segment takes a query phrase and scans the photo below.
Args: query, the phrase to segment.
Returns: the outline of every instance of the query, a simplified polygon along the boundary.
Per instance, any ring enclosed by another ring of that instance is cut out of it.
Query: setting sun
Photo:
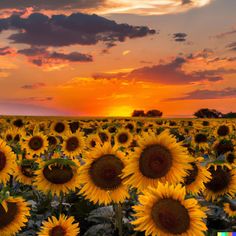
[[[131,116],[132,113],[134,109],[132,107],[128,106],[120,106],[118,107],[114,107],[108,112],[108,116],[115,117],[124,117],[128,116],[127,117]]]

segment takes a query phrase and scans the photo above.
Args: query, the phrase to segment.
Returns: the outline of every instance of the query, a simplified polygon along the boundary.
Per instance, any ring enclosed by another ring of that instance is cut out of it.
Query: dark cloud
[[[230,68],[232,69],[222,68],[223,67],[215,69],[209,70],[204,70],[195,72],[196,75],[201,76],[208,76],[210,77],[218,75],[232,74],[236,73],[236,69]]]
[[[73,52],[66,54],[65,53],[53,52],[48,51],[46,48],[34,47],[31,48],[19,50],[18,51],[19,54],[22,54],[28,57],[29,61],[38,66],[41,66],[45,64],[59,63],[61,62],[62,63],[66,61],[73,62],[89,62],[93,61],[93,59],[91,55],[79,53],[80,52]]]
[[[213,50],[209,48],[206,48],[200,51],[195,53],[189,53],[191,54],[187,55],[187,59],[193,59],[202,58],[206,59],[210,57],[214,52]]]
[[[234,42],[229,44],[228,43],[227,48],[229,48],[229,50],[234,51],[236,51],[236,42]]]
[[[182,0],[182,5],[189,4],[193,3],[192,2],[192,0]]]
[[[21,88],[26,89],[37,89],[45,86],[45,84],[43,83],[36,83],[34,84],[27,84],[22,86]]]
[[[128,73],[110,74],[97,74],[93,77],[97,79],[101,78],[112,79],[112,78],[125,79],[133,79],[137,80],[154,82],[162,84],[171,85],[176,84],[174,85],[190,84],[195,82],[208,81],[214,82],[216,81],[223,80],[223,78],[213,73],[209,75],[203,72],[199,74],[195,72],[190,74],[186,74],[182,69],[182,67],[187,61],[187,59],[182,57],[178,57],[168,63],[164,64],[160,64],[149,67],[143,67],[132,71]]]
[[[4,56],[7,55],[12,54],[14,50],[11,48],[7,46],[8,47],[4,47],[0,48],[0,56]]]
[[[167,101],[186,100],[201,100],[214,99],[218,99],[232,97],[236,97],[236,88],[231,88],[229,87],[222,90],[196,90],[188,93],[183,97],[175,98],[171,98],[164,100]]]
[[[36,10],[46,10],[65,9],[63,10],[72,9],[78,9],[93,8],[97,7],[103,3],[104,2],[106,1],[102,0],[19,0],[21,1],[15,0],[1,0],[0,3],[0,9],[23,9],[31,7],[35,9]]]
[[[129,38],[138,38],[157,33],[145,26],[133,26],[126,24],[117,24],[116,22],[94,14],[91,15],[79,13],[71,14],[70,16],[62,15],[54,15],[50,17],[40,13],[34,13],[27,18],[23,18],[17,15],[13,15],[10,17],[0,20],[0,31],[11,29],[16,29],[18,33],[14,33],[8,38],[15,43],[21,43],[36,46],[65,46],[78,44],[83,45],[94,45],[99,42],[105,43],[108,47],[112,47],[118,42],[122,42]]]
[[[173,39],[177,42],[185,42],[186,40],[187,35],[188,34],[184,33],[178,32],[180,33],[174,33],[173,35]]]

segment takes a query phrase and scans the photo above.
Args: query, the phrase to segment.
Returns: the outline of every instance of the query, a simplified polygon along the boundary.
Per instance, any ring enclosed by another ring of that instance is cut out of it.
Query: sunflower
[[[53,135],[48,135],[47,138],[48,143],[49,147],[49,149],[55,149],[56,147],[59,143],[59,141],[57,137]]]
[[[233,166],[233,165],[236,166],[236,153],[234,152],[229,152],[225,154],[225,160],[230,164]]]
[[[193,162],[191,163],[192,167],[192,170],[189,170],[187,176],[184,177],[183,185],[187,188],[186,189],[187,193],[194,194],[198,194],[201,190],[205,189],[205,187],[204,183],[208,182],[210,180],[211,176],[210,172],[203,166],[201,166],[201,164],[202,158],[198,158]]]
[[[209,148],[208,141],[208,137],[207,133],[201,132],[194,134],[194,136],[192,138],[192,146],[195,148],[197,148],[205,150]]]
[[[24,123],[22,119],[20,118],[16,119],[12,121],[13,126],[15,126],[17,128],[23,128],[24,127]]]
[[[132,223],[137,231],[145,231],[145,235],[162,236],[176,235],[183,236],[191,236],[193,235],[204,236],[204,232],[207,228],[203,220],[207,216],[202,210],[196,199],[190,198],[185,200],[186,193],[186,189],[179,184],[177,185],[172,185],[159,183],[157,188],[150,187],[143,192],[143,195],[139,195],[139,200],[140,204],[133,207],[136,212],[134,216],[137,218]]]
[[[14,197],[7,197],[7,198],[3,200],[0,204],[0,234],[1,236],[5,236],[16,235],[26,224],[28,220],[27,217],[31,216],[30,215],[30,210],[25,201],[20,197],[12,198]]]
[[[33,156],[35,155],[39,155],[38,156],[42,154],[47,150],[48,146],[48,142],[47,138],[43,133],[39,132],[34,132],[32,135],[24,137],[22,143],[21,141],[22,147],[23,148],[25,148],[27,153]]]
[[[52,134],[57,135],[61,135],[69,131],[69,127],[68,123],[67,123],[63,121],[54,121],[51,125],[50,127]]]
[[[124,201],[129,196],[128,192],[128,188],[124,185],[121,175],[122,171],[126,164],[126,160],[124,156],[121,152],[117,151],[117,147],[111,147],[110,143],[106,143],[102,146],[95,147],[92,151],[88,152],[85,158],[85,165],[80,167],[80,173],[79,180],[82,187],[80,193],[87,199],[88,199],[94,203],[104,204],[106,205],[112,202],[116,203]]]
[[[231,203],[225,203],[224,206],[224,210],[229,216],[230,217],[236,217],[236,205]]]
[[[78,130],[80,126],[80,122],[78,121],[71,121],[69,124],[70,131],[73,133],[74,133]]]
[[[217,140],[213,145],[214,150],[218,156],[224,154],[228,152],[233,152],[234,150],[234,142],[233,140],[225,139],[220,139],[222,140]]]
[[[2,138],[8,143],[17,143],[21,140],[20,139],[23,135],[24,134],[22,129],[18,129],[13,127],[11,127],[6,130],[5,131]]]
[[[5,141],[0,139],[0,184],[6,184],[10,178],[10,176],[14,171],[16,166],[15,161],[16,161],[16,157],[14,153],[12,152],[11,148],[7,145]]]
[[[208,182],[204,184],[206,188],[203,193],[205,197],[206,200],[210,200],[215,201],[218,197],[226,195],[231,195],[233,196],[236,192],[236,169],[231,169],[229,165],[210,164],[207,168],[210,173],[211,173],[212,177],[212,179]]]
[[[55,216],[49,217],[47,221],[43,221],[42,224],[43,225],[40,232],[37,234],[40,236],[75,236],[79,235],[80,230],[79,225],[79,223],[75,223],[75,220],[73,216],[68,217],[62,214],[62,215],[59,216],[59,218],[58,220]]]
[[[64,136],[63,137],[64,141],[63,142],[62,150],[65,155],[69,157],[75,157],[79,155],[83,150],[85,145],[84,144],[84,138],[83,133],[77,131],[74,133],[69,132]]]
[[[215,129],[213,135],[214,133],[214,137],[217,137],[224,138],[228,136],[232,133],[232,128],[229,124],[225,123],[226,124],[219,124]]]
[[[106,130],[102,129],[99,129],[97,132],[98,135],[102,143],[109,142],[110,142],[111,138],[111,134]]]
[[[187,149],[181,146],[181,144],[176,142],[175,138],[168,133],[167,129],[157,136],[153,133],[145,133],[142,137],[138,137],[139,139],[138,141],[139,147],[135,148],[135,152],[129,157],[128,163],[123,172],[123,177],[128,179],[124,182],[127,184],[142,190],[150,186],[155,187],[159,181],[163,182],[167,181],[171,183],[177,183],[183,180],[183,177],[187,175],[187,170],[190,170],[192,168],[190,162],[194,160],[187,153]]]
[[[119,131],[115,134],[115,143],[120,146],[124,147],[128,147],[132,142],[133,141],[131,133],[126,129],[122,128],[124,129],[117,130]]]
[[[97,134],[91,134],[93,135],[89,135],[86,139],[86,147],[90,148],[88,149],[92,149],[94,148],[98,145],[99,145],[103,144],[101,142],[101,140]]]
[[[14,174],[16,181],[17,181],[25,185],[32,185],[33,182],[36,175],[35,176],[35,171],[37,167],[37,163],[32,159],[23,159],[17,166],[17,167]]]
[[[39,161],[39,170],[35,171],[36,176],[34,185],[35,185],[37,189],[45,193],[46,195],[49,191],[50,192],[54,195],[60,196],[61,193],[65,194],[69,192],[70,191],[75,191],[76,187],[77,187],[78,175],[78,164],[79,164],[77,160],[68,160],[60,158],[56,158],[45,162],[43,161]]]
[[[125,128],[129,130],[130,132],[134,132],[137,127],[137,123],[134,121],[130,121],[126,123],[125,124]]]

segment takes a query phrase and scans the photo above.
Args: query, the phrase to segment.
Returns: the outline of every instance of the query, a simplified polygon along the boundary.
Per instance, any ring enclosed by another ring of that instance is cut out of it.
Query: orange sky
[[[234,0],[229,0],[227,4],[219,0],[195,0],[190,3],[186,1],[138,1],[136,7],[131,1],[125,0],[111,8],[116,1],[97,1],[99,7],[89,6],[78,7],[72,6],[70,10],[55,6],[38,6],[36,10],[27,5],[28,11],[24,11],[18,5],[0,6],[4,20],[0,22],[0,114],[54,115],[111,116],[129,116],[134,109],[158,109],[164,112],[164,116],[175,117],[189,117],[199,108],[206,107],[217,109],[223,112],[235,111],[236,97],[236,55],[236,25],[234,11],[236,4]],[[85,12],[86,14],[97,13],[100,18],[89,15],[76,15],[73,19],[74,23],[85,21],[82,25],[74,27],[70,15],[72,13]],[[50,17],[59,13],[64,15],[65,23],[56,22]],[[109,31],[102,31],[98,34],[94,24],[98,24],[99,31],[104,27],[108,27]],[[17,10],[16,25],[11,19],[13,13]],[[135,26],[145,26],[146,33],[139,28],[131,28]],[[130,28],[128,32],[122,23],[128,24]],[[38,11],[40,15],[32,17]],[[66,27],[68,34],[63,33]],[[55,30],[60,37],[54,34]],[[27,25],[33,26],[29,29]]]

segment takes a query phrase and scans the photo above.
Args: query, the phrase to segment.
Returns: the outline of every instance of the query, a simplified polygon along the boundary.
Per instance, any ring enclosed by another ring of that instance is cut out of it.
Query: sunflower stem
[[[63,203],[62,205],[63,201],[63,193],[60,193],[60,197],[59,210],[59,215],[61,215],[62,211],[62,207]]]
[[[116,209],[116,219],[117,227],[119,235],[120,236],[124,235],[123,234],[122,229],[123,231],[122,227],[123,225],[123,221],[122,208],[122,204],[118,203]]]

